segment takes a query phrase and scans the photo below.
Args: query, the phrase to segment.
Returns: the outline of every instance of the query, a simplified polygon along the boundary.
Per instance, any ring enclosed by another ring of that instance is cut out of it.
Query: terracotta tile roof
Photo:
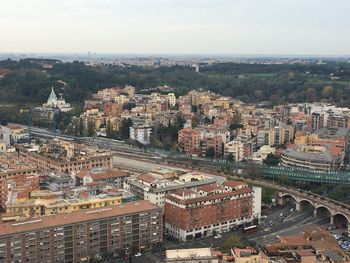
[[[135,202],[130,202],[120,205],[115,205],[107,206],[103,208],[99,209],[95,209],[81,210],[65,214],[60,214],[48,216],[37,218],[30,218],[26,220],[13,223],[0,223],[0,236],[11,235],[15,233],[19,233],[29,231],[33,231],[46,228],[57,227],[89,221],[96,220],[104,218],[115,217],[128,214],[132,214],[147,211],[156,210],[161,211],[160,208],[152,204],[148,201],[144,200],[142,200]]]
[[[213,199],[218,199],[226,197],[235,196],[242,194],[248,194],[253,192],[251,188],[246,187],[235,191],[216,194],[194,198],[183,200],[180,199],[172,195],[166,195],[165,198],[181,204],[189,204],[194,203],[207,201]]]
[[[219,185],[215,184],[207,184],[209,185],[204,185],[197,188],[197,190],[206,192],[210,192],[215,190],[217,189],[221,189],[223,188]]]
[[[22,129],[20,126],[12,124],[8,124],[4,127],[6,127],[12,130]]]
[[[76,176],[77,177],[81,179],[85,178],[84,177],[89,175],[94,181],[103,180],[114,178],[127,176],[129,174],[126,172],[121,170],[113,169],[108,169],[106,170],[102,170],[94,172],[95,171],[88,170],[84,170],[79,172]]]
[[[316,255],[309,250],[298,250],[297,253],[298,254],[301,256],[314,256]]]
[[[142,174],[137,177],[137,178],[142,181],[144,181],[150,183],[154,182],[154,181],[157,179],[152,176],[147,174]]]

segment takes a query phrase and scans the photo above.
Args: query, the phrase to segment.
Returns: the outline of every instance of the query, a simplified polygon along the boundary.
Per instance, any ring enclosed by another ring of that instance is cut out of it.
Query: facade
[[[224,154],[227,159],[228,156],[232,156],[232,160],[238,162],[242,161],[244,159],[245,155],[245,149],[244,144],[242,141],[238,140],[233,140],[225,144],[224,150]]]
[[[312,131],[314,131],[324,127],[324,114],[316,112],[313,112],[311,115],[311,127]]]
[[[25,129],[17,125],[8,124],[8,125],[2,127],[2,129],[7,135],[10,139],[10,142],[17,142],[28,138],[28,134],[23,130]]]
[[[8,133],[4,130],[3,126],[0,126],[0,153],[6,152],[7,148],[10,144],[10,137]]]
[[[123,183],[126,178],[130,176],[129,173],[122,170],[114,169],[93,169],[89,170],[84,170],[80,172],[75,176],[77,180],[78,185],[85,185],[89,184],[93,182],[104,183],[110,183],[117,187],[118,188],[123,188]]]
[[[327,147],[319,146],[315,146],[301,145],[297,147],[291,147],[283,151],[281,158],[281,165],[291,167],[314,170],[322,171],[326,171],[339,170],[342,165],[343,153],[335,149],[336,153],[332,152]]]
[[[211,157],[220,158],[223,156],[224,152],[224,144],[223,144],[221,136],[207,136],[201,141],[201,145],[202,155],[205,156],[206,156],[209,150],[212,149],[214,154],[213,156],[208,156]]]
[[[162,210],[146,201],[139,201],[97,209],[93,209],[44,217],[37,219],[31,219],[14,223],[0,223],[0,261],[5,263],[16,262],[34,262],[38,263],[65,262],[82,262],[87,261],[96,255],[101,255],[109,253],[115,254],[136,252],[146,248],[151,248],[162,242]]]
[[[282,145],[288,143],[292,141],[294,137],[294,130],[293,126],[289,125],[287,126],[278,126],[270,129],[269,131],[269,135],[268,144],[271,145]]]
[[[261,191],[254,192],[254,190],[244,183],[228,180],[222,185],[213,184],[200,187],[176,191],[165,196],[165,227],[168,234],[179,240],[183,241],[205,236],[209,236],[214,234],[228,231],[237,225],[250,222],[255,218],[259,218],[261,211]],[[260,207],[257,206],[260,202]]]
[[[28,162],[26,162],[18,158],[17,154],[13,153],[3,153],[1,154],[0,155],[0,181],[5,180],[6,180],[15,176],[20,175],[26,176],[27,175],[37,175],[39,170],[36,166]]]
[[[130,139],[137,141],[144,145],[149,145],[152,131],[152,129],[150,126],[146,125],[142,125],[140,126],[136,126],[130,127]]]
[[[185,262],[196,263],[200,263],[204,262],[209,263],[219,263],[220,261],[218,257],[215,252],[210,248],[195,248],[191,249],[182,249],[170,250],[166,250],[166,258],[165,262],[168,263],[177,263],[175,262],[181,263]]]
[[[181,189],[188,189],[204,185],[215,183],[219,181],[219,177],[211,177],[199,174],[186,174],[178,176],[177,175],[172,178],[164,178],[163,176],[152,174],[142,174],[135,177],[131,177],[127,178],[124,182],[124,189],[129,191],[141,199],[147,200],[154,204],[158,206],[163,207],[165,202],[165,195],[174,191]]]
[[[26,145],[15,145],[21,159],[32,164],[45,171],[52,171],[64,173],[69,173],[76,172],[87,169],[100,168],[112,168],[112,155],[110,152],[98,150],[62,141],[51,141],[50,144],[42,146],[39,151],[32,151],[30,146]]]
[[[168,100],[170,107],[174,107],[176,104],[176,97],[174,93],[168,93]]]
[[[200,146],[200,130],[190,128],[180,129],[178,136],[178,144],[181,149],[186,153],[191,154],[198,154]]]

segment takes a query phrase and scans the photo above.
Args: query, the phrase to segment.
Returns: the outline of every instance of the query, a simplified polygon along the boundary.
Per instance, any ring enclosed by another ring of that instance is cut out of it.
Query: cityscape
[[[79,263],[136,262],[173,263],[327,263],[350,262],[350,60],[349,39],[345,32],[349,23],[344,17],[350,5],[342,0],[336,5],[314,0],[309,3],[268,0],[263,5],[272,15],[261,20],[262,3],[255,1],[168,1],[150,0],[147,4],[141,0],[121,1],[48,1],[44,4],[34,0],[26,2],[5,0],[0,11],[4,40],[0,42],[0,263]],[[319,14],[329,14],[329,25],[313,12],[317,6]],[[241,16],[249,11],[252,17]],[[295,12],[299,12],[299,20],[295,18]]]

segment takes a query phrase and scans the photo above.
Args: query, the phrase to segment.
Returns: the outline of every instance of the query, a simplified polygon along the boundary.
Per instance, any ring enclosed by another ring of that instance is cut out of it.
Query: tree
[[[229,128],[232,130],[241,129],[245,126],[244,125],[239,123],[232,123]]]
[[[84,126],[83,119],[81,118],[79,118],[77,132],[78,136],[84,136]]]
[[[196,128],[199,124],[200,123],[200,119],[198,115],[196,114],[194,114],[191,120],[192,128]]]
[[[206,152],[206,157],[212,158],[215,157],[215,148],[213,147],[209,147]]]
[[[334,90],[332,86],[328,85],[324,87],[322,92],[322,96],[325,98],[330,98],[332,96],[333,92],[333,90]]]
[[[274,197],[275,190],[270,188],[262,187],[262,202],[266,204],[270,204],[272,202],[272,198]]]
[[[129,118],[125,119],[123,119],[121,125],[119,132],[120,133],[120,137],[125,140],[130,138],[130,127],[132,127],[133,123],[132,125],[132,120]]]
[[[271,153],[269,153],[266,158],[263,162],[264,162],[264,164],[272,166],[274,166],[278,165],[280,161],[279,157],[278,157],[275,155]]]
[[[211,124],[212,122],[212,120],[208,117],[206,116],[204,119],[204,124]]]
[[[95,134],[95,123],[94,121],[89,119],[87,123],[87,136],[90,137],[94,136]]]
[[[123,110],[131,110],[131,109],[136,107],[136,106],[135,102],[127,102],[123,104]]]
[[[232,119],[232,123],[235,124],[240,124],[242,122],[241,115],[238,111],[237,109],[236,109],[233,115]]]
[[[234,154],[230,153],[227,155],[227,160],[229,161],[233,161],[234,156],[232,155]]]
[[[313,102],[317,100],[317,93],[315,89],[313,88],[308,88],[305,92],[305,96],[307,101],[309,102]]]
[[[234,234],[225,239],[225,240],[223,244],[222,251],[224,253],[229,253],[232,248],[237,247],[242,247],[242,243],[240,237],[238,235]]]
[[[110,120],[107,121],[106,130],[106,137],[109,138],[114,138],[114,132],[112,124]]]

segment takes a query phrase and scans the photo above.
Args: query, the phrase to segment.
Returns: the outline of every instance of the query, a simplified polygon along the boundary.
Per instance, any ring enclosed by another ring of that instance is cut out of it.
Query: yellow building
[[[230,105],[230,101],[226,98],[219,98],[214,101],[214,106],[219,107],[225,109],[229,109]]]
[[[129,101],[129,100],[128,96],[124,95],[121,94],[121,95],[116,96],[114,99],[115,102],[119,104],[123,104]]]
[[[45,216],[54,214],[65,213],[69,213],[73,211],[76,211],[85,209],[98,208],[110,205],[116,205],[122,202],[122,196],[108,196],[104,197],[96,196],[87,196],[82,198],[76,197],[69,199],[65,199],[58,195],[54,192],[47,190],[34,190],[27,196],[17,192],[12,192],[10,200],[6,203],[6,214],[20,214],[25,217],[30,216]]]
[[[198,105],[203,105],[211,103],[211,97],[207,95],[203,95],[199,97],[198,100]]]

